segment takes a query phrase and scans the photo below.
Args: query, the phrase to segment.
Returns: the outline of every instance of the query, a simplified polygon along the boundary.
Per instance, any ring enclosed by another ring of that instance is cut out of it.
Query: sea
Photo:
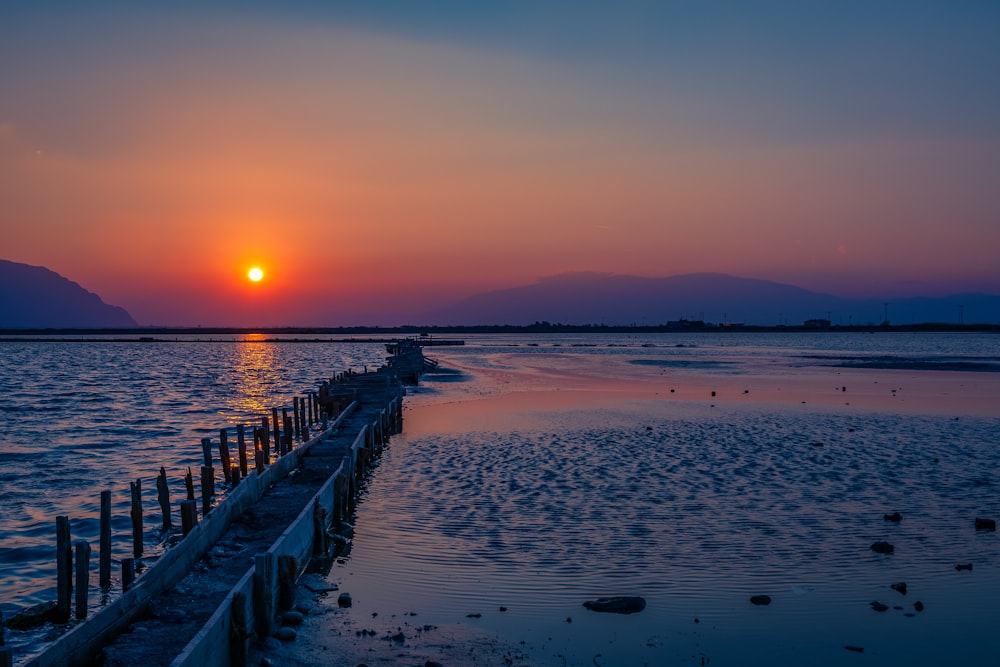
[[[440,365],[407,394],[403,433],[395,435],[363,491],[350,552],[325,575],[355,598],[355,612],[419,624],[463,624],[510,642],[525,665],[775,664],[997,664],[994,643],[1000,593],[1000,539],[995,531],[974,529],[975,517],[1000,518],[1000,335],[971,333],[681,332],[656,334],[472,335],[462,345],[427,348]],[[386,357],[381,342],[285,339],[249,334],[209,339],[192,335],[147,342],[73,340],[0,342],[0,606],[5,616],[55,597],[55,517],[69,516],[73,538],[97,542],[100,492],[112,490],[115,561],[130,556],[129,482],[143,480],[148,553],[161,549],[154,479],[163,466],[175,497],[183,495],[183,473],[202,464],[201,439],[258,419],[340,371],[378,367]],[[642,596],[647,607],[636,615],[599,614],[581,606],[587,600],[619,595]],[[39,635],[7,632],[7,645],[37,644]],[[879,540],[894,544],[892,555],[870,549]],[[90,601],[95,610],[110,598],[95,589]],[[749,602],[757,594],[770,597],[768,606]]]

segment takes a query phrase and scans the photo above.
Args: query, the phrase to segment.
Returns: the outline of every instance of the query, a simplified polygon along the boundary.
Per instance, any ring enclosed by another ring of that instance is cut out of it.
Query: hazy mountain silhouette
[[[1000,295],[964,294],[940,298],[874,299],[847,299],[770,281],[737,277],[715,273],[700,273],[658,278],[584,272],[540,278],[534,284],[475,295],[426,316],[426,323],[445,325],[522,325],[540,321],[556,324],[659,325],[682,319],[769,326],[777,324],[798,325],[809,319],[828,319],[835,325],[880,324],[887,317],[892,324],[931,323],[1000,323]]]
[[[105,304],[99,296],[47,268],[0,260],[0,328],[112,328],[137,326],[135,320],[122,308]]]

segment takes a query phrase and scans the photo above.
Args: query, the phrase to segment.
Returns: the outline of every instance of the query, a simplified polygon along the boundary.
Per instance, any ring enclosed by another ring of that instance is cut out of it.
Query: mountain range
[[[122,308],[104,303],[99,296],[47,268],[0,260],[0,328],[12,329],[33,328],[118,328],[137,327],[137,322]]]
[[[582,271],[541,278],[532,284],[477,294],[410,320],[410,324],[447,326],[508,325],[522,326],[542,322],[567,325],[652,326],[697,322],[759,326],[801,325],[808,320],[827,320],[835,326],[891,324],[904,325],[927,323],[960,324],[1000,324],[1000,295],[968,293],[949,296],[884,299],[852,299],[814,292],[787,284],[715,273],[698,273],[656,278]],[[139,326],[124,308],[105,304],[99,296],[47,268],[0,260],[0,329],[57,328],[127,328]]]
[[[835,326],[879,324],[887,320],[893,324],[935,323],[968,324],[1000,322],[1000,295],[968,293],[936,298],[852,299],[814,292],[790,285],[717,273],[698,273],[659,278],[587,272],[540,278],[533,284],[474,295],[425,316],[426,323],[444,325],[529,324],[535,322],[549,322],[554,324],[661,325],[682,320],[767,326],[780,325],[801,325],[807,320],[828,320]]]

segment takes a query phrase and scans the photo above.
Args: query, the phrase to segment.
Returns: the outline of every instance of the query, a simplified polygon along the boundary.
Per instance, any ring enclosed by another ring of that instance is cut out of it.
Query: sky
[[[660,2],[266,2],[74,3],[40,1],[0,3],[0,258],[48,267],[127,310],[143,325],[243,326],[405,324],[420,313],[479,292],[530,284],[540,277],[584,270],[656,277],[708,271],[777,281],[841,296],[882,298],[1000,290],[1000,4],[991,0]],[[253,265],[265,271],[258,284],[246,279]]]

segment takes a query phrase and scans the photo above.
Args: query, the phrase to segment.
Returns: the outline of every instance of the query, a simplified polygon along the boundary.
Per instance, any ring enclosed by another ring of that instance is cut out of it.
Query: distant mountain
[[[137,326],[135,320],[122,308],[105,304],[99,296],[47,268],[0,260],[0,328],[15,329],[40,328],[116,328]]]
[[[585,272],[541,278],[534,284],[475,295],[426,316],[426,323],[445,325],[523,325],[541,321],[556,324],[659,325],[684,320],[769,326],[778,324],[799,325],[810,319],[829,319],[833,325],[879,324],[887,317],[892,324],[931,323],[1000,323],[1000,295],[965,294],[939,298],[879,299],[847,299],[770,281],[737,277],[715,273],[699,273],[660,278]]]

